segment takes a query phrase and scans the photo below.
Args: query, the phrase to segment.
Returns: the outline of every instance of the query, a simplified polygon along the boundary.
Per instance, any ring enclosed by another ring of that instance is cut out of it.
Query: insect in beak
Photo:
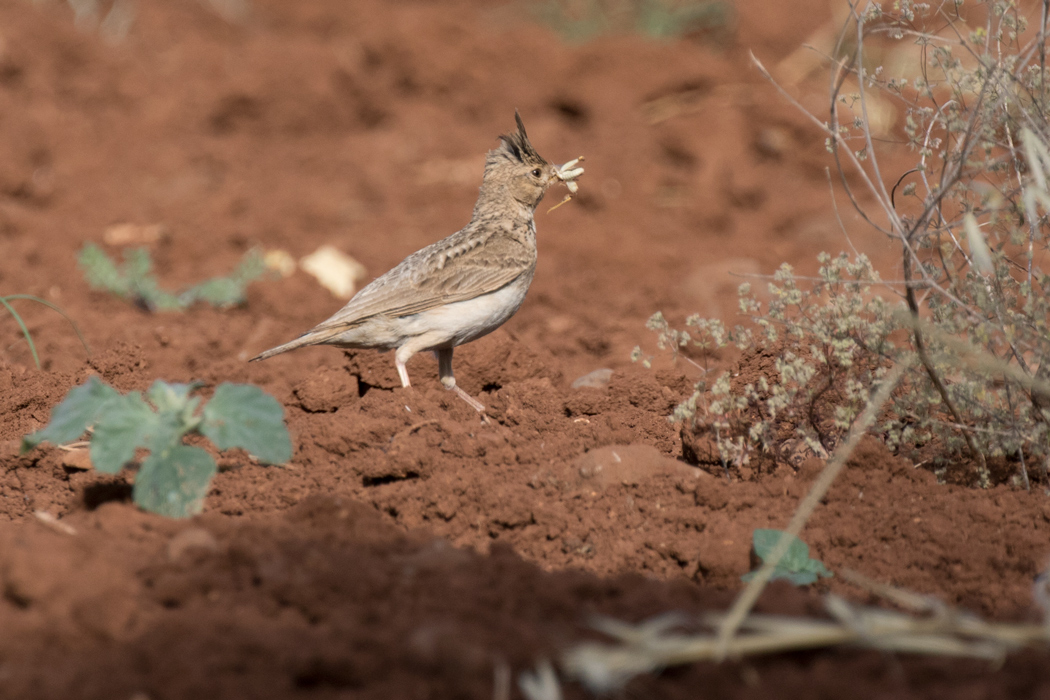
[[[555,169],[555,175],[560,181],[565,183],[569,193],[565,196],[563,200],[548,210],[549,213],[571,200],[578,191],[578,186],[576,179],[584,173],[584,168],[575,166],[579,163],[583,161],[585,157],[581,156],[560,166]]]

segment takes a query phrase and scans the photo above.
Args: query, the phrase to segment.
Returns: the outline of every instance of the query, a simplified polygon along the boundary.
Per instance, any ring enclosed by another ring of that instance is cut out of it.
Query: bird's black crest
[[[517,110],[515,110],[515,118],[517,126],[517,132],[509,135],[500,135],[503,145],[503,150],[518,161],[524,164],[545,164],[546,162],[533,148],[529,140],[522,120]]]

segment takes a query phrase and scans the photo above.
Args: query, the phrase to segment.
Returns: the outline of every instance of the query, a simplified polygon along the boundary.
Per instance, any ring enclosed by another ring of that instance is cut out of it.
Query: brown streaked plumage
[[[484,406],[457,387],[452,370],[453,348],[493,331],[513,315],[521,305],[534,274],[537,256],[534,211],[549,187],[557,181],[573,182],[583,169],[558,168],[541,157],[531,145],[520,117],[516,111],[517,132],[501,136],[501,144],[487,155],[483,181],[470,223],[458,232],[415,253],[359,291],[341,310],[297,339],[259,354],[252,362],[305,346],[317,345],[388,350],[396,348],[395,361],[403,387],[410,384],[405,364],[412,355],[425,349],[437,352],[441,382],[480,412]]]

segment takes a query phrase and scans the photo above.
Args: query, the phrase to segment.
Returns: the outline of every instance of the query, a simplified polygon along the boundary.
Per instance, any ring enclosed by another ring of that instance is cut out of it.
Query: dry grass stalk
[[[721,661],[725,656],[740,657],[844,646],[898,653],[967,657],[998,663],[1009,653],[1023,648],[1050,645],[1050,626],[1042,624],[989,623],[926,597],[873,583],[874,593],[884,593],[894,602],[908,601],[928,611],[920,614],[855,605],[838,596],[828,595],[824,602],[832,619],[811,619],[772,615],[747,615],[738,628],[743,632],[724,642],[718,632],[734,621],[729,614],[710,614],[699,622],[713,631],[696,634],[677,631],[689,620],[662,616],[635,626],[616,621],[602,620],[597,626],[618,641],[614,644],[590,642],[571,647],[561,658],[562,669],[594,692],[605,693],[620,689],[633,677],[678,664]]]
[[[795,513],[780,540],[755,577],[738,597],[719,629],[720,659],[729,653],[730,642],[770,579],[776,566],[784,556],[793,538],[798,536],[815,509],[845,465],[856,446],[875,420],[879,411],[889,398],[907,368],[907,364],[898,364],[886,375],[875,395],[853,425],[846,441],[837,448]]]

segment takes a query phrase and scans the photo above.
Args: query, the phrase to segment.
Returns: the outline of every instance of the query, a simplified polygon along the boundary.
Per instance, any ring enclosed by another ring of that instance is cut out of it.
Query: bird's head
[[[509,197],[528,209],[530,213],[535,209],[550,186],[558,181],[557,169],[536,152],[530,142],[520,116],[516,110],[515,114],[517,132],[500,136],[501,144],[487,154],[480,204],[486,196],[500,198]]]

